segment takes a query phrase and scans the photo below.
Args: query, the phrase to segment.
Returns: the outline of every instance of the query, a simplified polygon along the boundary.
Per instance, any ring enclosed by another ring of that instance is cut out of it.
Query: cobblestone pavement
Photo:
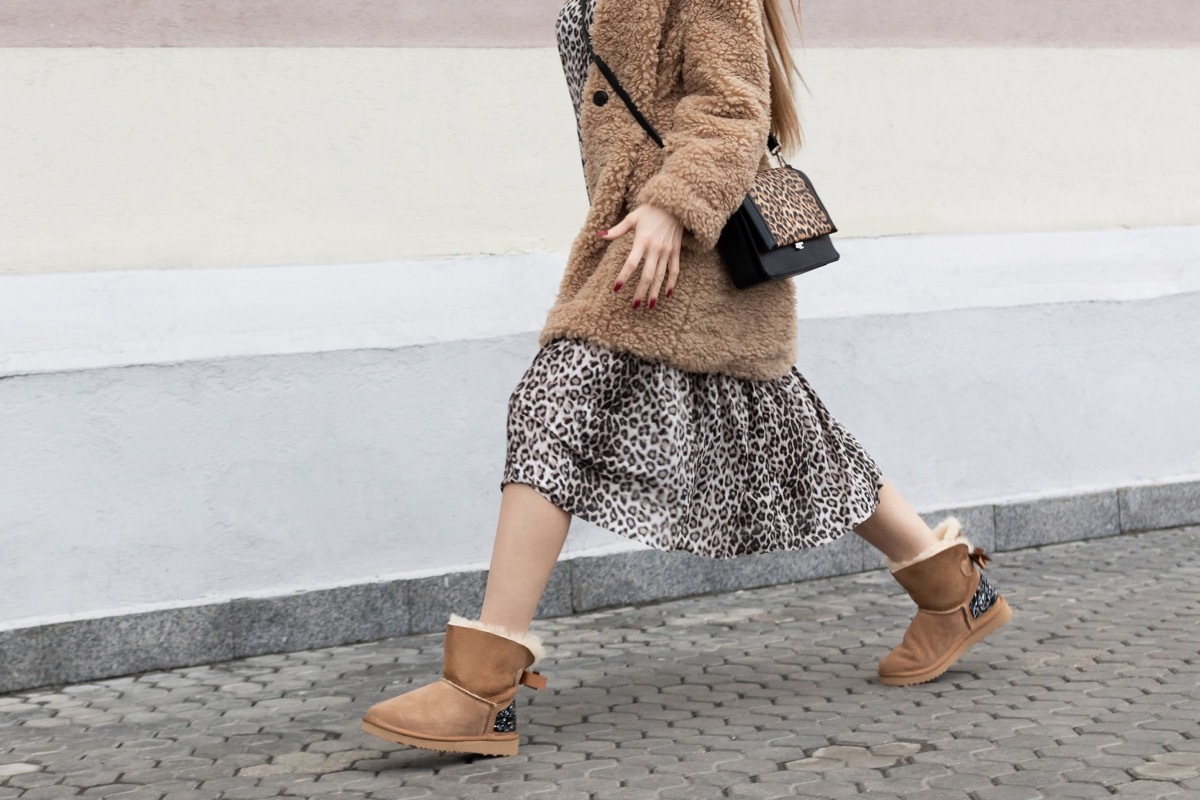
[[[1200,798],[1200,528],[1192,527],[999,554],[988,572],[1015,609],[1014,620],[934,683],[888,688],[874,681],[875,662],[898,641],[912,607],[885,571],[537,622],[535,629],[546,638],[549,689],[519,698],[522,754],[508,759],[447,755],[389,745],[358,731],[359,715],[369,704],[435,677],[440,665],[439,634],[238,661],[0,697],[0,798],[120,797],[126,800],[250,800],[269,797],[416,798],[530,797],[611,800],[859,796],[873,800],[1023,800],[1037,798]]]

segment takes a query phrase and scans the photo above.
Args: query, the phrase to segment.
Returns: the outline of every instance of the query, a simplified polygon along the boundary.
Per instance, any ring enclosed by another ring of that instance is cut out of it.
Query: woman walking
[[[821,546],[852,530],[875,547],[918,609],[900,643],[877,667],[881,682],[900,686],[938,677],[972,645],[1009,620],[1012,612],[979,571],[987,557],[967,542],[957,518],[948,517],[931,530],[882,475],[874,460],[831,415],[796,367],[794,286],[789,278],[736,289],[714,248],[722,228],[767,160],[765,144],[772,129],[788,150],[800,145],[800,128],[792,97],[792,63],[778,0],[566,0],[557,20],[558,43],[576,118],[590,211],[572,246],[560,288],[539,338],[540,349],[510,397],[499,521],[480,620],[452,616],[445,635],[443,679],[374,705],[364,715],[363,729],[389,741],[438,750],[500,755],[517,753],[515,697],[521,684],[539,688],[545,680],[531,669],[542,657],[542,645],[528,629],[575,515],[657,549],[686,551],[715,558]],[[646,134],[591,60],[589,47],[609,66],[665,141],[661,149]]]

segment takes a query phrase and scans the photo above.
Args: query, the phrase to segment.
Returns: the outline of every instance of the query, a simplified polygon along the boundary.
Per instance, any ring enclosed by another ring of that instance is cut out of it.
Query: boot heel
[[[976,643],[1007,623],[1012,619],[1013,613],[1009,605],[1002,596],[998,596],[992,608],[983,615],[988,618],[973,631],[968,641],[968,647]]]
[[[363,731],[384,740],[407,745],[423,749],[447,752],[467,753],[491,756],[509,756],[518,755],[519,739],[485,739],[439,740],[401,734],[372,724],[365,721],[361,726]]]

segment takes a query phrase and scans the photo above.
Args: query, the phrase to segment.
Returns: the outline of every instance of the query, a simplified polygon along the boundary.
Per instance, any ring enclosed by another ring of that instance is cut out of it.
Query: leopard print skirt
[[[797,368],[774,381],[752,381],[722,374],[687,372],[580,339],[559,337],[541,348],[511,394],[508,405],[506,458],[500,487],[512,482],[530,485],[559,508],[610,531],[660,550],[682,550],[713,558],[816,547],[834,540],[874,513],[883,479],[878,465],[828,411]]]

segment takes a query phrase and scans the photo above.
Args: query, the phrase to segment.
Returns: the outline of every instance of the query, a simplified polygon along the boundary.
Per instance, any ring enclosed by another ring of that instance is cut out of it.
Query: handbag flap
[[[792,166],[783,166],[759,171],[744,203],[748,208],[757,234],[767,248],[782,247],[836,232],[836,228],[806,175]]]

